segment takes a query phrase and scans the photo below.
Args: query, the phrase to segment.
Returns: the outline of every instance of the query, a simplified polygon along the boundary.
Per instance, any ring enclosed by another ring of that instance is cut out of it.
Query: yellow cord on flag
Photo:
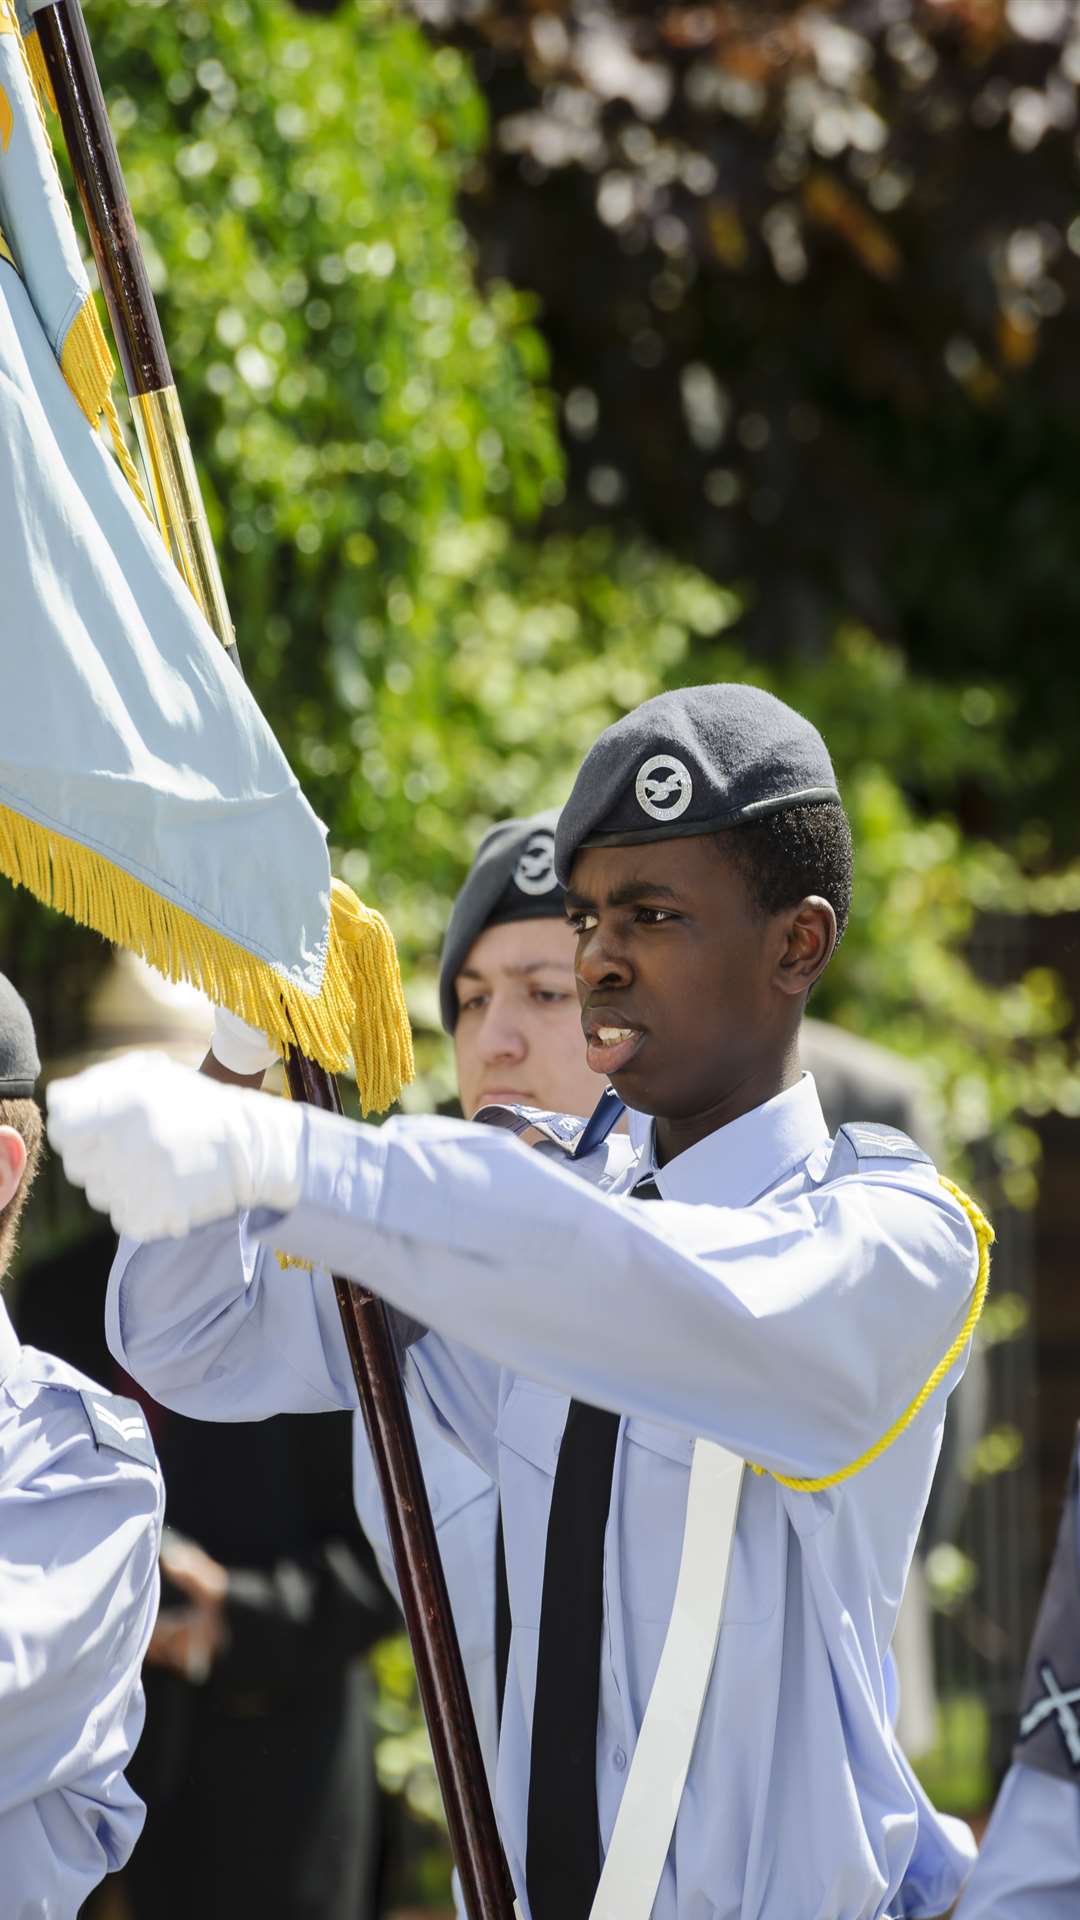
[[[45,60],[39,34],[36,29],[22,38],[31,75],[39,102],[53,113],[57,114],[57,104],[51,78]]]
[[[414,1074],[412,1041],[393,936],[383,919],[339,881],[333,881],[326,961],[319,994],[307,994],[267,962],[237,945],[93,850],[0,805],[0,871],[45,904],[138,954],[170,980],[190,982],[252,1025],[268,1033],[286,1051],[294,1045],[330,1073],[344,1072],[352,1065],[364,1113],[384,1111]]]
[[[91,426],[95,427],[109,397],[114,370],[113,361],[92,295],[84,302],[69,327],[62,346],[60,358],[61,371]]]
[[[845,1482],[875,1462],[907,1429],[959,1359],[980,1318],[988,1289],[990,1269],[990,1250],[995,1238],[994,1229],[977,1204],[946,1176],[939,1176],[941,1184],[956,1200],[968,1218],[975,1235],[978,1251],[977,1277],[970,1305],[960,1332],[907,1408],[873,1446],[853,1462],[832,1474],[816,1478],[787,1477],[750,1462],[753,1474],[771,1478],[781,1485],[797,1491],[818,1492]]]
[[[60,366],[65,379],[91,426],[95,428],[101,415],[105,416],[118,462],[136,497],[149,517],[150,508],[135,465],[124,439],[111,388],[115,370],[112,356],[99,317],[93,295],[89,294],[69,327],[61,349]]]

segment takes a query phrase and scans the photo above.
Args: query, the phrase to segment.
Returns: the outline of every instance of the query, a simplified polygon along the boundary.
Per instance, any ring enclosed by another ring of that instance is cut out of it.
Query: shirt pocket
[[[683,1545],[693,1441],[679,1430],[634,1417],[626,1422],[622,1467],[622,1503],[620,1517],[622,1601],[630,1613],[641,1620],[666,1623],[671,1617]],[[732,1546],[724,1625],[749,1624],[767,1620],[776,1609],[786,1549],[787,1517],[774,1487],[748,1472],[744,1473],[736,1535]]]
[[[634,1416],[625,1422],[621,1457],[619,1530],[620,1550],[620,1583],[623,1605],[636,1619],[654,1623],[667,1622],[673,1606],[684,1528],[693,1440],[672,1427]]]
[[[501,1409],[497,1425],[500,1491],[511,1615],[514,1627],[539,1627],[547,1530],[555,1474],[569,1407],[569,1397],[516,1379]]]

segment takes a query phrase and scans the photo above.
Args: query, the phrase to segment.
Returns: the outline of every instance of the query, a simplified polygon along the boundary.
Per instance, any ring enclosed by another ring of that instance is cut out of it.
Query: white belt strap
[[[696,1439],[689,1483],[684,1538],[672,1615],[591,1912],[591,1920],[649,1920],[668,1853],[714,1661],[722,1620],[745,1461],[711,1441]]]
[[[672,1615],[591,1912],[591,1920],[649,1920],[668,1853],[714,1661],[722,1620],[745,1461],[711,1441],[696,1439],[689,1481],[684,1537]],[[515,1901],[515,1920],[524,1920],[521,1904]]]

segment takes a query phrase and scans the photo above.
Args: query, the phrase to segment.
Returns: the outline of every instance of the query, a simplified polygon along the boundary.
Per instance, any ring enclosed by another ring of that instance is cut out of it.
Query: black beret
[[[459,1012],[455,980],[474,942],[487,927],[509,921],[564,917],[564,893],[555,875],[554,854],[557,810],[548,810],[528,818],[503,821],[489,830],[481,843],[469,873],[455,901],[445,936],[440,959],[439,990],[441,1018],[447,1033],[453,1033]]]
[[[743,823],[795,805],[839,799],[835,775],[824,741],[811,723],[772,695],[751,685],[718,683],[666,692],[649,700],[606,729],[586,755],[559,820],[556,842],[556,872],[565,887],[577,852],[584,847],[631,845],[658,839],[699,835]]]
[[[6,976],[0,974],[0,1099],[32,1098],[40,1070],[40,1065],[32,1020],[26,1004]]]

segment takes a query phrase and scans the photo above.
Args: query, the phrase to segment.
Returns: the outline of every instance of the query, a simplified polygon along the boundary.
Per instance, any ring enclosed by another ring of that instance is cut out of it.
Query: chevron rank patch
[[[155,1465],[156,1457],[152,1439],[142,1410],[134,1400],[97,1391],[80,1390],[80,1396],[98,1448],[109,1448],[150,1466]]]
[[[842,1135],[853,1150],[857,1159],[884,1159],[891,1158],[931,1164],[930,1157],[908,1136],[900,1130],[887,1125],[872,1123],[848,1123],[840,1127],[838,1136]]]

